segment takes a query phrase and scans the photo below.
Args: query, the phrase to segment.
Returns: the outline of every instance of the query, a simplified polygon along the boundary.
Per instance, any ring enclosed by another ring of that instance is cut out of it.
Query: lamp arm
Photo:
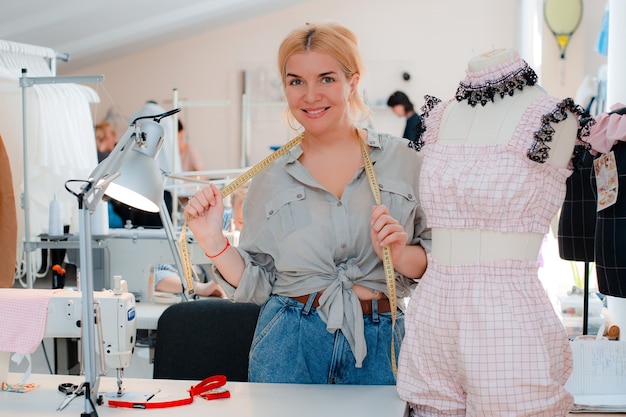
[[[131,125],[135,125],[138,120],[145,119],[151,119],[156,122],[159,123],[164,118],[172,115],[177,113],[181,111],[181,108],[177,108],[170,110],[160,114],[156,115],[141,116],[134,119]]]
[[[178,247],[176,243],[176,238],[175,238],[173,222],[168,213],[168,211],[164,201],[162,201],[160,207],[160,216],[167,238],[174,260],[174,262],[178,271],[183,271],[183,264],[181,255]],[[179,272],[179,276],[183,290],[181,295],[188,301],[187,293],[194,288],[186,288],[186,281],[183,274]]]

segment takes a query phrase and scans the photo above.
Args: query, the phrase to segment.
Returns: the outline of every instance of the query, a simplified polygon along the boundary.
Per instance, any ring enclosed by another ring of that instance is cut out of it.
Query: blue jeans
[[[330,333],[326,330],[326,325],[317,313],[316,309],[287,297],[274,295],[265,303],[260,312],[250,353],[249,368],[249,382],[324,384],[396,385],[391,365],[391,313],[381,313],[363,316],[367,353],[362,368],[355,368],[355,359],[347,341],[341,331]],[[396,360],[399,353],[402,339],[404,335],[404,314],[398,310],[396,321],[394,341]]]

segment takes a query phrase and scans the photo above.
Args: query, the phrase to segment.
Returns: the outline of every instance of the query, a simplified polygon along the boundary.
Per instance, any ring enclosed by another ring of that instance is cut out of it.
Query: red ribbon
[[[230,398],[230,392],[226,390],[215,391],[219,388],[224,386],[227,380],[225,375],[215,375],[207,378],[195,385],[190,387],[189,391],[189,398],[160,402],[134,402],[110,400],[108,403],[109,407],[146,409],[165,408],[192,404],[194,396],[200,396],[208,400],[226,398]]]

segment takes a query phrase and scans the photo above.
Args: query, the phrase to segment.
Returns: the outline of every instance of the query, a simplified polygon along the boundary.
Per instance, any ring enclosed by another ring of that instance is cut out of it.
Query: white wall
[[[242,72],[248,70],[253,84],[253,99],[262,101],[280,98],[275,59],[279,42],[293,28],[307,22],[336,21],[350,27],[359,37],[367,68],[362,87],[371,103],[384,103],[388,95],[398,88],[406,91],[418,107],[422,106],[424,93],[446,98],[453,96],[458,82],[464,75],[466,63],[472,56],[492,49],[516,47],[516,7],[527,0],[387,0],[383,2],[371,0],[312,0],[312,1],[183,40],[83,69],[73,75],[104,74],[105,82],[98,87],[102,102],[94,110],[94,121],[102,120],[111,107],[127,118],[148,99],[156,100],[166,108],[171,107],[172,89],[177,88],[181,99],[229,99],[229,106],[184,109],[180,117],[185,121],[191,143],[199,151],[207,169],[238,168],[240,153]],[[570,43],[566,60],[560,61],[555,41],[549,33],[543,35],[542,83],[554,96],[574,96],[584,74],[596,72],[603,59],[592,51],[604,4],[601,0],[585,0],[585,19]],[[255,107],[252,113],[251,164],[269,153],[269,145],[284,143],[291,134],[282,122],[283,107]],[[374,106],[373,128],[401,135],[404,122],[393,115],[383,106]],[[400,77],[404,70],[412,75],[408,83]],[[124,131],[126,121],[119,121],[118,134]],[[58,75],[65,75],[61,63]]]

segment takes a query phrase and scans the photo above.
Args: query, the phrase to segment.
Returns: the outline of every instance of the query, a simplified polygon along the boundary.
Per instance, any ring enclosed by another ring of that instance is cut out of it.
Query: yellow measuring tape
[[[239,176],[220,191],[223,199],[244,184],[264,169],[270,165],[277,159],[303,140],[305,133],[301,133],[261,161]],[[396,294],[395,275],[389,246],[385,245],[382,249],[383,259],[383,263],[389,296],[390,307],[392,318],[391,357],[392,369],[395,375],[397,375],[397,368],[395,354],[394,338],[397,310],[397,301]],[[185,281],[190,295],[194,293],[193,284],[193,273],[187,243],[186,235],[187,223],[190,218],[185,218],[181,233],[178,241]],[[357,134],[363,155],[365,171],[377,206],[381,204],[381,200],[379,188],[374,169],[367,149],[357,130]]]
[[[302,133],[272,153],[260,162],[243,173],[225,187],[220,191],[223,199],[248,181],[296,145],[301,142],[304,136]],[[186,217],[178,240],[179,250],[181,254],[181,259],[185,281],[187,285],[188,292],[191,296],[194,292],[193,285],[193,275],[189,252],[187,244],[186,233],[188,218]]]
[[[392,369],[395,375],[397,375],[397,367],[395,353],[394,336],[397,311],[397,303],[395,279],[395,274],[389,245],[382,246],[383,263],[385,274],[387,287],[389,294],[389,300],[392,317],[391,354]],[[379,187],[368,151],[363,141],[360,139],[361,148],[364,161],[364,165],[368,179],[376,204],[381,206],[381,200]]]

